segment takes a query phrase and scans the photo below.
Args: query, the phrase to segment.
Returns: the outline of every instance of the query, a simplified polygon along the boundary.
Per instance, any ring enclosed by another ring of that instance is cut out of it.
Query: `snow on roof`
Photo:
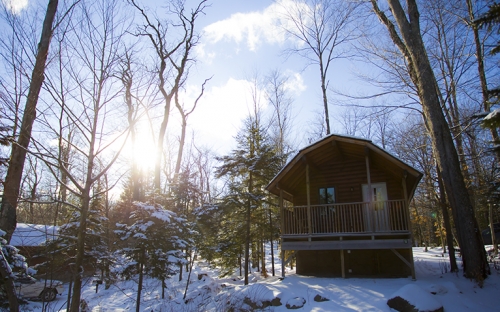
[[[28,247],[44,245],[47,239],[53,240],[57,237],[59,226],[54,226],[34,224],[18,223],[16,228],[12,236],[10,244],[17,247],[23,246],[24,247]]]

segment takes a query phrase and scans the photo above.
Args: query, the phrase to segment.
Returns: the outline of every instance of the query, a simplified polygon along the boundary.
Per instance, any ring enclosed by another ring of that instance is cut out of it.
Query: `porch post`
[[[281,237],[281,243],[283,243],[283,239],[282,235],[288,233],[285,233],[285,218],[283,200],[283,191],[281,188],[279,191],[279,199],[280,217],[281,234],[280,239]]]
[[[310,195],[310,185],[309,168],[309,164],[306,164],[306,182],[307,202],[307,214],[308,228],[308,232],[309,236],[308,240],[311,241],[312,228],[311,215]]]
[[[367,209],[369,219],[369,223],[371,228],[371,231],[374,232],[375,230],[374,218],[374,214],[372,210],[373,196],[373,191],[371,185],[370,165],[369,164],[369,151],[368,147],[365,147],[365,158],[367,177],[367,182],[369,203]]]
[[[344,254],[344,250],[342,249],[340,250],[341,264],[341,270],[342,278],[345,278],[345,265]],[[342,240],[342,237],[341,238]]]
[[[283,244],[284,224],[285,224],[284,220],[284,216],[283,197],[283,190],[280,188],[279,204],[281,220],[280,221],[281,225],[281,229],[280,242],[281,240],[280,248],[282,248]],[[284,279],[285,275],[285,251],[281,249],[281,264],[282,276]]]
[[[413,247],[412,243],[413,241],[413,235],[412,228],[410,220],[409,211],[409,204],[407,190],[406,181],[408,172],[405,170],[403,174],[402,182],[404,199],[406,216],[406,221],[407,221],[410,240],[410,258],[411,256],[410,267],[412,276],[412,280],[416,280],[415,270],[414,266]]]

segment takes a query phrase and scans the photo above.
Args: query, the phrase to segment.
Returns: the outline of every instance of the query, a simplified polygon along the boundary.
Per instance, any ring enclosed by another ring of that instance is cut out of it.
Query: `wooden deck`
[[[283,209],[282,240],[282,249],[287,250],[319,250],[324,249],[328,250],[351,249],[394,249],[411,247],[411,240],[408,211],[405,206],[405,200],[388,200],[390,201],[330,204],[326,205],[311,205],[308,210],[308,206],[296,206]]]

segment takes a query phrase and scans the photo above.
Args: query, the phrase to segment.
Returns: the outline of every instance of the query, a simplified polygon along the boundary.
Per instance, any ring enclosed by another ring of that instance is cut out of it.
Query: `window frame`
[[[335,187],[333,186],[329,186],[327,187],[320,187],[318,190],[319,200],[319,204],[322,205],[335,204],[336,202],[336,196]],[[328,196],[328,194],[332,194],[332,197]],[[332,190],[332,193],[329,192],[329,190]],[[330,199],[332,199],[331,203],[330,200]]]

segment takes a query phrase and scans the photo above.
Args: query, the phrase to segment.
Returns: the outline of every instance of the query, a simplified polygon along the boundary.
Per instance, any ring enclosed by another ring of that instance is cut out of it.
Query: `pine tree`
[[[185,263],[185,256],[182,250],[188,248],[188,243],[181,238],[183,226],[185,219],[180,218],[173,211],[167,210],[160,204],[154,204],[134,202],[134,210],[130,217],[132,221],[132,225],[118,224],[115,232],[125,245],[116,252],[124,257],[124,262],[121,266],[120,274],[126,278],[129,279],[138,274],[139,278],[136,307],[139,311],[142,286],[144,274],[157,278],[162,281],[163,289],[162,293],[164,293],[166,279],[178,272],[179,265]]]
[[[225,233],[220,233],[222,218],[225,214],[222,209],[222,206],[215,204],[204,204],[204,205],[194,208],[193,213],[195,218],[196,232],[197,234],[194,238],[197,249],[201,256],[210,264],[214,264],[217,260],[218,245],[220,240],[220,235]]]
[[[87,218],[85,240],[84,256],[86,267],[84,268],[73,268],[74,260],[76,253],[76,244],[79,226],[80,216],[79,210],[73,210],[67,223],[60,226],[57,239],[47,242],[47,248],[52,257],[50,261],[41,265],[41,269],[49,272],[56,268],[65,269],[68,265],[75,271],[71,274],[89,274],[89,272],[85,272],[85,268],[89,268],[93,271],[100,269],[102,273],[108,271],[110,266],[114,261],[107,239],[106,230],[109,226],[109,220],[104,216],[103,205],[103,200],[99,195],[91,201]]]
[[[3,237],[6,233],[0,230],[0,269],[5,272],[9,280],[5,279],[0,279],[0,298],[6,298],[9,290],[7,289],[6,284],[11,279],[15,281],[19,279],[30,279],[35,280],[31,276],[34,272],[28,268],[27,262],[25,257],[19,254],[19,250],[15,247],[7,243],[7,242]]]
[[[248,280],[250,256],[250,246],[253,238],[258,243],[262,238],[257,239],[258,233],[262,233],[261,228],[263,217],[263,204],[266,198],[265,187],[278,171],[282,162],[282,157],[270,143],[269,137],[262,126],[258,112],[245,120],[244,128],[239,133],[236,138],[238,146],[229,155],[218,158],[222,165],[218,167],[216,173],[217,177],[226,177],[228,181],[228,191],[223,200],[224,210],[238,215],[237,220],[243,220],[244,230],[241,230],[237,227],[230,227],[231,223],[223,224],[225,233],[230,229],[235,229],[233,240],[244,241],[244,252],[245,260],[244,264],[245,278],[245,284],[248,284]],[[232,254],[233,258],[240,253],[236,252],[239,246],[230,246],[233,250]]]

